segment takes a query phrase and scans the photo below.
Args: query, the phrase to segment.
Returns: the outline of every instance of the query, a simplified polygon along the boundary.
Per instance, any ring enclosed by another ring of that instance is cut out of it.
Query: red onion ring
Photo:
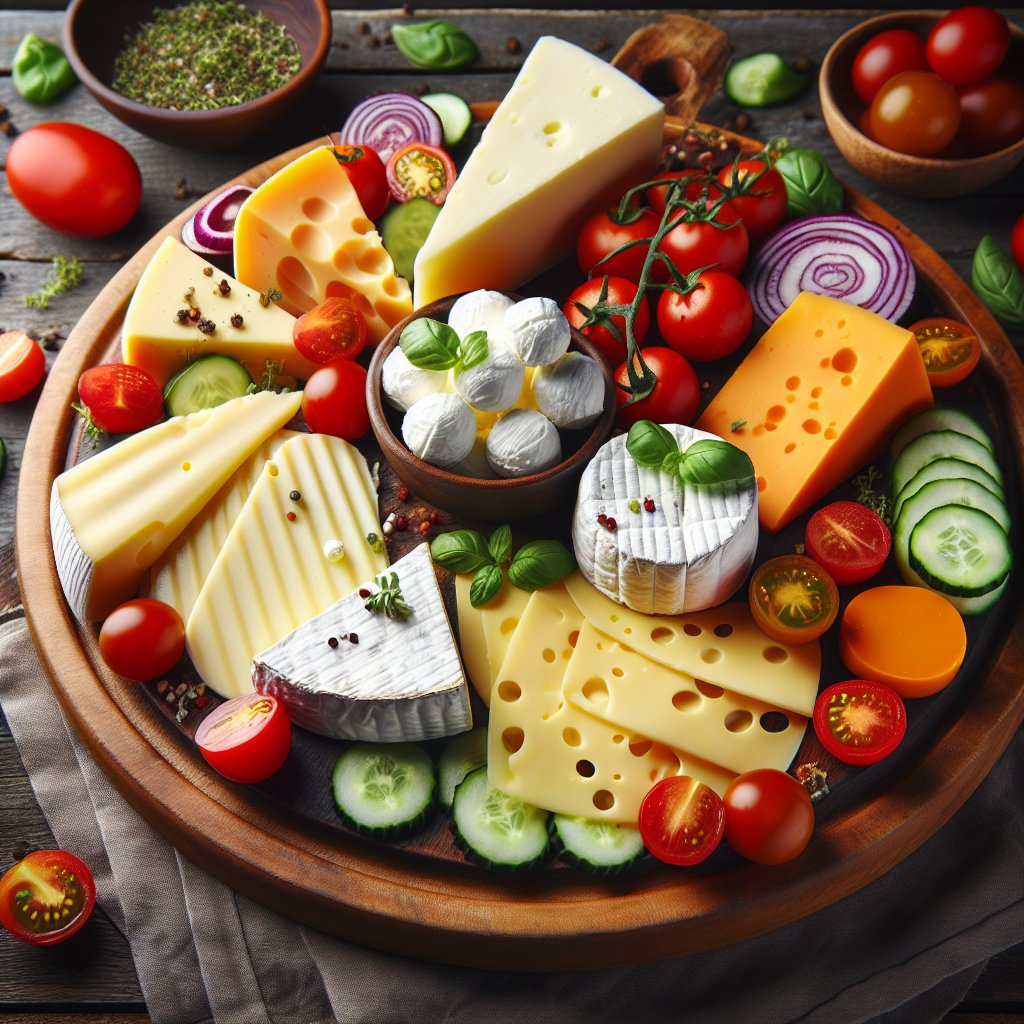
[[[222,191],[197,211],[193,217],[183,225],[181,233],[183,243],[193,251],[202,255],[229,255],[233,248],[234,223],[239,209],[246,199],[254,192],[253,188],[243,185],[233,185]]]
[[[415,96],[397,91],[373,95],[361,101],[352,111],[341,130],[340,139],[342,144],[366,146],[375,151],[385,165],[396,150],[412,143],[423,143],[435,146],[443,145],[443,128],[439,117],[432,109]]]

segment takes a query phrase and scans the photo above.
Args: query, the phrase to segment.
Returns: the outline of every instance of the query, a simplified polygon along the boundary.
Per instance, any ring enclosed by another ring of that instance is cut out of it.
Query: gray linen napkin
[[[1024,731],[1020,732],[974,796],[929,842],[875,882],[826,910],[761,937],[709,953],[622,970],[532,975],[443,967],[359,947],[290,922],[235,893],[183,858],[125,803],[69,728],[53,729],[63,715],[44,677],[23,620],[0,625],[0,700],[43,812],[58,842],[84,859],[96,875],[99,902],[130,943],[142,990],[154,1024],[290,1024],[438,1022],[622,1022],[652,1017],[695,1024],[730,1022],[829,1024],[934,1022],[960,1002],[991,956],[1024,940],[1024,808],[1017,785],[1024,776]]]

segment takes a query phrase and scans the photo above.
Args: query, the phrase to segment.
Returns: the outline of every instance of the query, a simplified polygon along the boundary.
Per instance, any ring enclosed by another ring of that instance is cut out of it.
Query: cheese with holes
[[[427,545],[422,544],[390,566],[385,576],[396,575],[403,599],[412,610],[406,619],[366,609],[366,598],[357,589],[256,656],[251,670],[256,691],[275,696],[286,704],[292,723],[338,739],[389,742],[430,740],[466,731],[473,725],[466,683]],[[363,589],[377,590],[374,581],[366,581]]]
[[[252,658],[383,570],[389,564],[385,550],[373,550],[366,535],[380,532],[376,493],[365,460],[358,450],[343,440],[320,434],[301,434],[289,440],[267,461],[234,523],[201,590],[186,625],[186,649],[203,680],[225,698],[252,691],[251,664]]]
[[[729,599],[744,582],[755,557],[758,536],[757,495],[753,481],[728,483],[713,489],[683,485],[678,476],[639,466],[626,450],[626,435],[620,435],[605,443],[586,467],[580,481],[572,529],[574,549],[581,572],[592,585],[617,602],[644,613],[671,614],[711,607]],[[682,450],[697,441],[714,436],[686,426],[666,424]],[[617,527],[612,531],[601,516],[614,519]],[[655,503],[651,512],[642,506],[648,497]]]
[[[696,423],[699,428],[721,434],[750,455],[757,480],[760,523],[767,531],[776,532],[882,452],[893,430],[914,413],[933,405],[932,393],[914,334],[874,313],[833,298],[803,291],[766,332],[710,403]]]
[[[262,305],[259,290],[241,284],[187,248],[177,238],[167,237],[152,257],[141,276],[127,308],[122,333],[123,360],[148,372],[160,387],[192,360],[211,354],[229,355],[242,363],[255,381],[262,379],[268,361],[278,364],[278,376],[306,380],[319,366],[296,350],[292,335],[295,318],[274,304]],[[200,320],[213,325],[210,331],[199,330]],[[178,313],[183,311],[193,311],[183,322]],[[238,327],[231,323],[232,316],[242,317]]]
[[[307,311],[326,298],[338,296],[353,301],[366,316],[368,342],[376,345],[396,323],[412,312],[409,284],[395,274],[394,266],[372,222],[364,212],[346,172],[340,166],[331,147],[321,146],[289,163],[260,186],[239,208],[234,229],[235,273],[239,280],[258,290],[277,289],[283,294],[278,303],[295,316]]]
[[[283,429],[276,432],[258,447],[205,506],[182,533],[154,564],[151,571],[148,595],[174,607],[186,623],[205,581],[220,551],[252,488],[258,479],[266,463],[287,440],[298,435],[297,431]]]
[[[579,230],[588,215],[614,202],[624,190],[647,177],[655,168],[662,142],[664,106],[640,85],[593,54],[560,39],[544,35],[536,43],[456,181],[413,265],[416,308],[444,296],[478,289],[512,290],[574,251]]]
[[[238,398],[213,408],[167,420],[130,436],[58,476],[51,487],[50,530],[58,575],[70,608],[81,621],[99,621],[121,603],[137,595],[146,572],[256,447],[298,413],[302,396],[300,392],[281,394],[266,392]]]

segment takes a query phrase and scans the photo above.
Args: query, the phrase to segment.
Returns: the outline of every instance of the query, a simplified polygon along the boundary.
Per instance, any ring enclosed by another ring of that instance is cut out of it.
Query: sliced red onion
[[[385,164],[397,150],[408,144],[419,142],[440,147],[443,142],[443,129],[439,116],[417,97],[405,93],[389,92],[367,97],[354,108],[341,130],[340,141],[344,144],[366,146],[374,150]]]
[[[235,220],[239,209],[246,199],[254,192],[253,188],[243,185],[233,185],[222,191],[201,208],[182,228],[182,240],[187,247],[200,255],[226,255],[232,252]]]
[[[825,214],[805,217],[785,225],[768,238],[753,259],[748,272],[748,284],[756,314],[766,324],[772,324],[803,290],[834,297],[877,313],[894,323],[905,313],[913,298],[916,282],[914,267],[907,251],[891,232],[867,220],[844,214]]]

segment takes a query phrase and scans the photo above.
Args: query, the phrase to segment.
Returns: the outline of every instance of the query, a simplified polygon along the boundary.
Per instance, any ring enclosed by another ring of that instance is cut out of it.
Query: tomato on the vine
[[[9,402],[18,400],[31,392],[38,384],[45,372],[45,357],[41,346],[24,332],[18,331],[7,331],[0,334],[0,402]]]
[[[784,643],[804,643],[818,638],[832,625],[838,613],[839,597],[836,585],[829,573],[813,559],[802,555],[791,554],[776,556],[763,563],[754,570],[749,587],[749,601],[754,622],[770,637]]]
[[[312,431],[339,437],[351,442],[363,437],[369,431],[369,417],[366,401],[367,372],[359,363],[343,359],[322,366],[309,377],[304,388],[301,408],[304,420]]]
[[[689,425],[695,417],[701,401],[701,386],[695,371],[686,358],[671,349],[660,347],[648,347],[643,350],[641,357],[657,378],[653,391],[641,400],[626,405],[630,396],[616,386],[616,399],[618,403],[618,419],[627,428],[638,420],[648,419],[661,424],[673,423]],[[627,362],[623,362],[615,372],[615,383],[628,386]],[[634,355],[634,368],[639,368]]]
[[[735,190],[729,195],[728,204],[741,219],[747,231],[751,243],[759,242],[776,230],[784,219],[787,208],[787,193],[784,179],[780,173],[762,160],[741,160],[738,165],[731,163],[718,172],[718,181],[727,189]]]
[[[362,207],[368,218],[375,220],[383,214],[391,199],[391,195],[388,185],[385,166],[377,153],[369,147],[344,144],[334,145],[334,153],[353,186]]]
[[[339,296],[329,296],[313,308],[297,318],[293,326],[293,340],[296,347],[303,356],[317,363],[325,364],[340,359],[353,359],[361,352],[365,344],[367,329],[366,319],[362,311],[351,301]]]
[[[983,6],[965,6],[949,12],[936,23],[929,34],[926,45],[926,54],[929,68],[948,82],[961,85],[979,81],[991,75],[1000,67],[1008,52],[1010,44],[1010,30],[1006,19],[996,11]]]
[[[168,672],[182,656],[185,646],[185,628],[181,617],[175,608],[154,598],[136,598],[123,603],[108,615],[102,624],[99,633],[99,649],[104,662],[114,671],[131,679],[142,682],[153,680]]]
[[[875,763],[888,755],[898,746],[906,732],[906,714],[904,702],[892,687],[880,682],[855,679],[829,685],[818,697],[815,703],[812,720],[816,735],[827,751],[845,764],[864,765]]]
[[[577,259],[582,272],[589,274],[592,270],[595,275],[608,275],[624,277],[632,281],[639,281],[648,250],[648,243],[639,240],[648,239],[654,235],[660,225],[660,216],[649,210],[643,210],[629,223],[619,223],[613,218],[614,211],[605,210],[592,215],[583,225],[577,242]],[[636,245],[606,260],[606,256],[623,244],[640,241]]]
[[[998,151],[1012,145],[1024,136],[1024,85],[1010,78],[994,77],[980,82],[962,86],[958,90],[961,118],[958,136],[973,154],[984,154]]]
[[[77,932],[91,915],[96,897],[94,880],[89,868],[75,855],[63,850],[38,850],[28,854],[0,878],[0,924],[15,938],[32,945],[48,945],[60,942]]]
[[[666,343],[689,360],[710,362],[733,353],[748,338],[753,320],[752,303],[745,287],[734,276],[715,270],[702,272],[694,289],[684,294],[672,289],[665,289],[659,297],[657,309],[658,328]]]
[[[1024,274],[1024,213],[1022,213],[1015,223],[1011,237],[1011,250],[1014,258],[1019,268]]]
[[[981,358],[981,345],[977,333],[961,322],[946,317],[933,317],[918,321],[909,328],[916,338],[924,363],[930,385],[934,388],[949,387],[961,382],[975,369]]]
[[[101,365],[87,369],[79,379],[78,391],[83,413],[92,425],[101,430],[113,434],[133,433],[154,424],[163,415],[163,394],[151,376],[141,368],[128,364],[116,363]]]
[[[881,87],[896,74],[910,70],[928,71],[924,39],[911,29],[891,29],[878,33],[865,43],[854,58],[852,69],[852,81],[854,89],[862,103],[869,105]]]
[[[708,176],[706,172],[690,168],[682,169],[658,171],[650,180],[657,180],[666,182],[666,184],[654,185],[646,189],[646,200],[650,207],[660,216],[665,210],[669,190],[675,182],[681,179],[691,179],[686,185],[684,191],[684,198],[689,201],[694,201],[700,198],[703,190],[708,184]]]
[[[692,865],[705,860],[718,846],[725,830],[726,816],[722,800],[714,790],[690,776],[680,775],[660,779],[646,794],[639,809],[638,824],[646,848],[656,858],[674,865]]]
[[[961,121],[960,105],[956,90],[939,76],[925,71],[905,71],[891,78],[880,88],[866,114],[866,129],[869,136],[883,146],[905,154],[923,156],[935,154],[953,140]]]
[[[626,278],[605,275],[586,281],[572,291],[563,305],[563,311],[571,326],[576,327],[596,346],[607,363],[614,368],[624,361],[626,353],[626,324],[624,316],[600,314],[590,324],[586,323],[598,305],[628,305],[634,301],[638,288],[637,283]],[[650,323],[650,311],[646,296],[640,299],[633,327],[635,341],[639,346],[646,338]],[[608,327],[609,323],[618,330],[618,338]]]
[[[765,768],[752,770],[737,776],[728,787],[723,797],[726,813],[725,838],[730,847],[744,857],[757,863],[775,865],[791,860],[803,852],[812,835],[814,826],[814,811],[810,797],[803,785],[791,775],[778,769]]]
[[[453,160],[444,149],[423,143],[412,143],[397,150],[389,159],[386,168],[387,183],[392,196],[401,203],[416,198],[425,198],[439,206],[443,204],[456,179],[456,168]]]
[[[282,766],[288,755],[291,743],[291,723],[284,704],[273,696],[253,692],[231,699],[215,708],[198,726],[194,737],[205,759],[221,774],[235,782],[248,784],[260,782],[270,777]]]
[[[805,549],[808,556],[823,567],[837,584],[845,585],[862,582],[877,574],[883,566],[891,549],[891,535],[888,526],[875,512],[859,502],[845,500],[833,502],[816,511],[810,518],[805,528]]]
[[[668,256],[681,274],[686,275],[700,268],[714,265],[714,269],[737,276],[741,273],[747,261],[750,246],[748,232],[737,211],[730,202],[708,200],[707,218],[687,219],[669,231],[662,240],[660,250]]]

